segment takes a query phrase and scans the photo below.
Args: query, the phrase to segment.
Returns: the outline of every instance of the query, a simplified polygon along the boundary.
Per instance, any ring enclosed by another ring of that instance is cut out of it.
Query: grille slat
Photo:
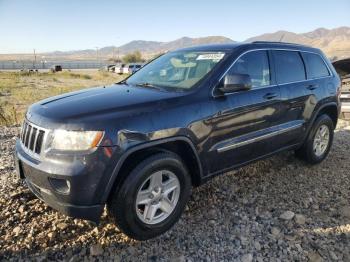
[[[26,121],[24,121],[22,129],[21,137],[21,141],[23,145],[29,154],[38,155],[40,155],[44,138],[45,134],[45,130],[43,130],[39,127],[33,125]]]
[[[24,122],[22,135],[21,139],[23,143],[24,141],[24,140],[27,128],[27,124],[28,123]]]
[[[32,128],[32,131],[30,136],[29,149],[32,151],[34,151],[34,147],[35,143],[34,145],[35,141],[37,132],[37,128]]]
[[[38,135],[35,148],[35,152],[36,154],[40,154],[42,145],[45,132],[41,130],[40,130]]]
[[[24,144],[26,145],[24,146],[28,148],[28,144],[29,144],[30,137],[32,126],[30,125],[28,125],[26,134]]]

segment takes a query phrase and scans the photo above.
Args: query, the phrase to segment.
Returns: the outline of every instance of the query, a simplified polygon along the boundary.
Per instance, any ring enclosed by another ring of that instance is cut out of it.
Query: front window
[[[255,88],[267,86],[271,84],[270,77],[269,61],[268,58],[267,51],[252,51],[245,54],[238,59],[235,63],[233,67],[229,70],[229,74],[246,74],[250,76],[252,83],[252,87]]]
[[[162,87],[174,91],[188,90],[192,88],[211,71],[218,62],[223,59],[225,54],[222,52],[208,52],[186,51],[180,51],[168,53],[160,57],[143,67],[126,81],[127,84],[149,87]]]

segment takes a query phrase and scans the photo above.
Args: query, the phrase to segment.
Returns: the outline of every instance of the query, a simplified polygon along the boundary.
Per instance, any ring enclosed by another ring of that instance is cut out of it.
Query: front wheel
[[[316,119],[314,124],[306,140],[300,149],[296,150],[296,155],[300,158],[311,164],[315,164],[319,163],[324,160],[327,156],[330,150],[333,141],[334,133],[334,127],[332,119],[326,114],[320,116]]]
[[[120,230],[130,237],[140,240],[146,240],[158,236],[166,231],[175,224],[180,217],[190,195],[191,189],[191,180],[186,167],[182,161],[177,155],[170,153],[160,153],[149,157],[136,166],[113,194],[107,205],[109,214],[113,217]]]

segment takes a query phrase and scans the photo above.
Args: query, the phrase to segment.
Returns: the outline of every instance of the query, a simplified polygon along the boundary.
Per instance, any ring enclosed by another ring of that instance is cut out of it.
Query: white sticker
[[[202,54],[197,57],[196,60],[221,60],[224,56],[226,54],[222,53],[209,53],[205,54]]]

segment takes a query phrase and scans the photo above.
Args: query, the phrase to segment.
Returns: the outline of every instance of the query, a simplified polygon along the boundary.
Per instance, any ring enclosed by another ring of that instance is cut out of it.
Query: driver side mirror
[[[248,90],[252,88],[252,84],[250,76],[247,74],[227,74],[224,78],[219,88],[218,89],[221,93],[225,94],[226,93],[230,93],[240,91]]]

